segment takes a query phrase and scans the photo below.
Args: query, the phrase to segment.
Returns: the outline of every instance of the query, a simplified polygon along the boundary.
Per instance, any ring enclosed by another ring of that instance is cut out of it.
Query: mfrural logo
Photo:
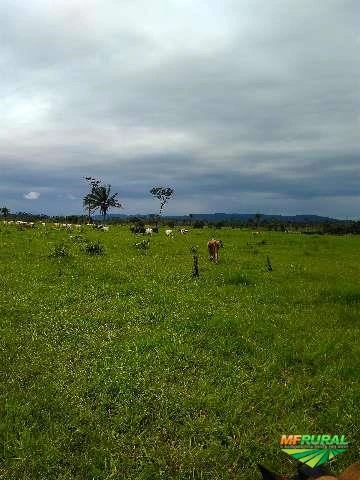
[[[345,439],[345,435],[337,436],[339,435],[282,435],[280,441],[280,446],[283,451],[299,461],[309,466],[314,468],[328,462],[336,456],[345,452],[348,448],[349,442]]]

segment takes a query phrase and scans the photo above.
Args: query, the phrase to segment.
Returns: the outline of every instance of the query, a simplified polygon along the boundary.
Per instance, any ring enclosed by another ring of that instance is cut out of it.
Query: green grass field
[[[280,434],[345,434],[351,441],[349,452],[336,458],[332,466],[336,473],[359,458],[360,362],[360,236],[311,236],[271,232],[256,236],[242,229],[192,230],[189,235],[166,239],[163,228],[152,237],[149,251],[138,251],[133,247],[134,237],[127,227],[110,227],[110,232],[96,232],[85,227],[82,232],[67,232],[48,227],[22,231],[13,226],[0,226],[1,345],[1,449],[0,478],[8,480],[197,479],[259,479],[256,464],[262,462],[285,474],[294,470],[294,462],[279,450]],[[76,234],[104,243],[104,256],[85,255],[80,239],[69,239]],[[218,266],[209,262],[205,243],[213,236],[224,241]],[[191,245],[199,245],[200,278],[192,278]],[[72,255],[68,258],[48,258],[49,253],[63,241]],[[266,270],[266,255],[270,256],[274,271]]]

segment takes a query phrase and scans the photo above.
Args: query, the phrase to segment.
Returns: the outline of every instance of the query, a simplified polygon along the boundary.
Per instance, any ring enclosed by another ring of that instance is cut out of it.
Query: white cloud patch
[[[40,197],[40,193],[35,191],[31,191],[28,193],[24,194],[24,198],[28,200],[36,200]]]

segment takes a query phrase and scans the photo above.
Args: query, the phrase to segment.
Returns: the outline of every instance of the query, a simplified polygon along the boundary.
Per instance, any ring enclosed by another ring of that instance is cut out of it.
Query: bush
[[[60,258],[69,257],[70,255],[70,253],[67,246],[63,243],[62,243],[55,246],[53,251],[49,254],[49,258]]]
[[[100,241],[99,241],[95,243],[87,243],[85,247],[85,253],[89,254],[90,255],[102,255],[104,252],[104,248]]]
[[[147,239],[135,244],[134,245],[135,248],[140,249],[146,250],[149,249],[150,245],[150,241],[151,240]]]
[[[139,221],[130,226],[130,231],[135,234],[138,233],[145,233],[145,225],[143,221]]]

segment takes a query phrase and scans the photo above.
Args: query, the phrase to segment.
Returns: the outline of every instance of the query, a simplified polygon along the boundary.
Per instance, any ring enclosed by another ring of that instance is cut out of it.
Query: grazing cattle
[[[188,233],[190,231],[187,229],[181,229],[180,232],[181,235],[184,235]]]
[[[214,261],[216,263],[218,262],[219,254],[219,248],[224,246],[221,240],[211,239],[207,244],[209,255],[210,261]]]
[[[93,228],[97,230],[105,231],[109,231],[109,226],[107,226],[100,224],[99,225],[93,224]]]
[[[109,226],[101,225],[97,225],[93,227],[97,230],[105,231],[109,231]]]
[[[145,230],[145,234],[151,236],[152,236],[153,232],[153,229],[151,228],[146,228]]]
[[[33,228],[35,227],[35,223],[33,222],[29,222],[18,220],[20,221],[16,221],[16,223],[19,227],[26,228]]]
[[[169,229],[168,229],[164,231],[166,232],[165,233],[167,237],[173,237],[173,230]]]

